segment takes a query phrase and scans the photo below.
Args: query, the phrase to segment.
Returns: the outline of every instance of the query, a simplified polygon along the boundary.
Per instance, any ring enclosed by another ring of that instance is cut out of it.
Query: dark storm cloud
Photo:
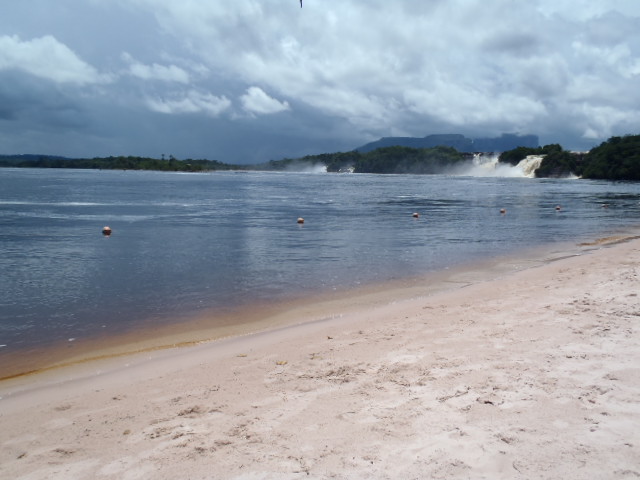
[[[85,122],[85,116],[82,105],[72,96],[66,94],[49,82],[30,75],[19,72],[6,71],[0,73],[0,118],[10,121],[19,121],[26,125],[31,125],[35,128],[61,131],[67,128],[81,128]]]

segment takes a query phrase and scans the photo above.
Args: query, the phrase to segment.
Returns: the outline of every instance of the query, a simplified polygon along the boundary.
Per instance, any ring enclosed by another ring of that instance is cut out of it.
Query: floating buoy
[[[419,218],[419,213],[415,212],[412,214],[413,218]]]
[[[559,205],[558,204],[555,208],[556,211],[560,211],[561,210],[561,206]]]
[[[300,217],[297,219],[297,223],[300,224],[304,224],[304,218]]]
[[[505,208],[501,208],[500,211],[501,214],[506,214],[506,210]]]
[[[110,236],[112,232],[111,228],[108,226],[104,226],[102,230],[102,234],[106,236]]]

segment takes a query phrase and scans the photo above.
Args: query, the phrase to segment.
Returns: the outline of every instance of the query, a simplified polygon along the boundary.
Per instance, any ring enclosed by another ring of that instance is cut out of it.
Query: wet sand
[[[403,285],[399,288],[363,290],[335,299],[291,305],[291,309],[275,313],[261,331],[177,349],[144,349],[136,355],[107,355],[91,362],[80,357],[72,365],[0,382],[0,478],[130,479],[145,478],[550,478],[638,478],[640,472],[640,240],[609,239],[563,254],[447,273],[440,283]]]

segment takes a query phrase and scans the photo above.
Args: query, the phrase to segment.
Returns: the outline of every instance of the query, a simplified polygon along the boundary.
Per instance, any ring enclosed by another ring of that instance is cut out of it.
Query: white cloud
[[[151,65],[146,65],[137,61],[128,53],[124,53],[122,57],[129,65],[128,73],[133,76],[145,80],[156,80],[168,82],[174,82],[188,84],[190,80],[189,73],[183,69],[175,65],[166,66],[155,63]]]
[[[219,97],[215,96],[209,93],[203,93],[192,90],[180,95],[175,95],[169,99],[163,98],[147,99],[147,106],[152,110],[160,113],[171,114],[183,114],[204,113],[215,118],[230,108],[231,102],[225,96]]]
[[[547,15],[557,14],[570,19],[586,20],[603,15],[608,12],[614,11],[630,15],[638,15],[638,4],[637,0],[608,0],[604,1],[582,0],[538,0],[540,11]]]
[[[281,111],[290,105],[272,98],[284,96],[329,116],[347,120],[363,135],[397,129],[424,135],[429,124],[452,129],[468,128],[513,131],[514,127],[532,131],[547,120],[551,123],[564,113],[551,105],[566,105],[567,121],[580,109],[570,101],[599,105],[608,92],[620,92],[632,90],[631,80],[637,76],[640,38],[630,12],[640,13],[640,7],[635,0],[613,0],[599,6],[584,0],[580,16],[569,0],[541,0],[514,4],[513,0],[477,1],[462,0],[436,1],[418,4],[409,0],[393,2],[374,0],[366,2],[346,0],[335,4],[311,3],[302,10],[286,3],[251,0],[231,3],[201,2],[194,0],[129,0],[141,8],[151,9],[165,32],[189,45],[190,51],[211,70],[246,85],[261,84],[262,90],[252,86],[240,99],[245,110],[254,114]],[[599,89],[592,98],[580,78],[593,75],[594,68],[599,76],[606,71],[607,90]],[[615,35],[625,19],[624,34]]]
[[[49,35],[22,42],[18,36],[0,36],[0,70],[18,70],[59,83],[68,83],[80,85],[105,82],[109,80],[107,76],[99,74],[96,69],[79,58],[72,50]]]
[[[271,114],[278,113],[283,111],[290,110],[289,104],[285,101],[281,102],[267,95],[261,88],[253,86],[247,89],[247,93],[241,96],[241,100],[244,110],[252,114]]]
[[[581,122],[584,126],[583,137],[591,139],[605,139],[616,134],[615,129],[616,126],[624,125],[628,128],[636,128],[635,133],[630,130],[619,132],[618,135],[629,133],[633,133],[637,134],[637,125],[640,125],[640,113],[636,110],[630,110],[626,111],[608,106],[595,106],[586,104],[582,106],[582,118],[585,119]]]

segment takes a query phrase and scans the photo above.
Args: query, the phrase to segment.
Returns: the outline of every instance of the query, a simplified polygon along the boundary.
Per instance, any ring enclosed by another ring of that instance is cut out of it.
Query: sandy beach
[[[490,278],[472,279],[429,294],[398,290],[373,297],[360,296],[314,313],[312,308],[294,313],[292,325],[193,346],[84,363],[0,382],[0,479],[292,479],[296,478],[453,479],[640,479],[640,239],[618,243],[588,246],[569,256],[507,271]]]

